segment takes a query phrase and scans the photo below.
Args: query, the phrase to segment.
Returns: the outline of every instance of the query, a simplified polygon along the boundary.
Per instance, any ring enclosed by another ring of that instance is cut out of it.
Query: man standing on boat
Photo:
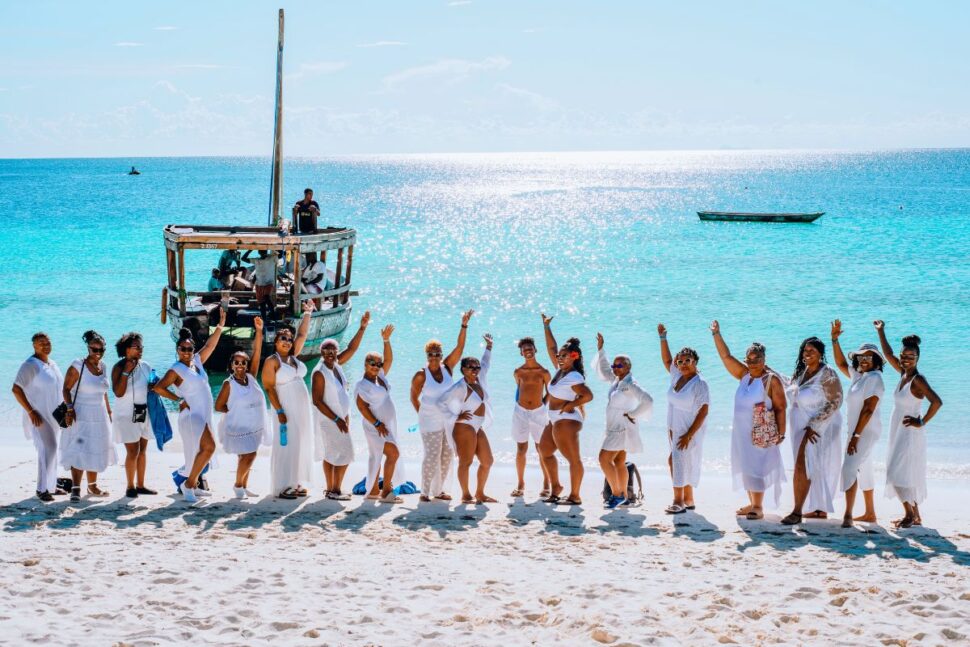
[[[276,253],[270,253],[264,249],[258,251],[258,257],[251,260],[254,265],[254,290],[261,317],[265,320],[269,321],[275,318],[275,293],[278,258]],[[252,250],[248,250],[242,257],[242,261],[251,262],[249,257]]]
[[[313,190],[307,187],[304,192],[304,198],[296,202],[292,210],[293,221],[298,233],[312,233],[316,231],[317,227],[317,219],[320,214],[319,205],[313,198]]]

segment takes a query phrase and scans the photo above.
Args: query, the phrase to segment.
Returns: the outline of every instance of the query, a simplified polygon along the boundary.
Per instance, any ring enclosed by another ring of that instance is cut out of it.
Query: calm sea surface
[[[380,350],[379,326],[395,324],[392,379],[402,429],[417,422],[406,395],[410,378],[423,362],[423,342],[437,336],[449,351],[462,309],[475,308],[468,351],[479,353],[481,333],[491,332],[497,341],[490,381],[498,419],[490,434],[498,454],[507,460],[513,447],[507,433],[514,387],[510,374],[520,360],[514,342],[527,334],[541,339],[540,311],[553,314],[557,339],[580,336],[591,362],[597,330],[605,334],[608,352],[632,355],[636,377],[656,398],[656,411],[642,432],[648,448],[641,462],[656,466],[665,460],[666,375],[659,360],[656,324],[664,321],[673,347],[696,347],[713,395],[706,458],[711,468],[726,466],[735,381],[722,369],[707,328],[716,317],[733,352],[740,354],[753,339],[766,343],[771,366],[790,373],[800,341],[811,334],[828,341],[830,320],[843,320],[845,349],[877,340],[871,321],[882,317],[895,344],[903,334],[918,333],[924,342],[920,367],[946,403],[929,428],[929,460],[936,475],[970,475],[970,398],[966,397],[970,367],[970,150],[867,153],[725,152],[387,156],[293,160],[285,165],[285,194],[291,203],[313,186],[326,223],[354,226],[359,233],[353,277],[358,296],[353,321],[367,308],[375,319],[362,348]],[[30,334],[43,329],[53,336],[55,359],[64,367],[84,351],[80,333],[94,327],[110,341],[132,328],[146,336],[146,359],[158,367],[174,361],[174,346],[158,317],[165,270],[161,228],[168,223],[265,224],[269,187],[269,160],[261,158],[171,158],[157,159],[0,160],[1,314],[7,341],[0,355],[0,376],[10,385],[19,363],[31,353]],[[814,225],[702,224],[694,213],[698,210],[826,211]],[[583,454],[594,457],[601,441],[606,384],[596,383],[583,439]],[[19,410],[5,386],[0,397],[3,442],[19,442]],[[217,252],[186,255],[195,289],[203,289]],[[879,462],[884,460],[895,373],[889,369]],[[404,434],[407,454],[421,452],[417,434]],[[349,364],[351,380],[359,377],[362,353]],[[144,174],[126,176],[132,163]]]

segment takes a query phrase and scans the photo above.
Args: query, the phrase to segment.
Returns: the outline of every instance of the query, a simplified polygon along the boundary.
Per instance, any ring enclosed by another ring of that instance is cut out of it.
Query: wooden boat
[[[254,335],[253,319],[260,314],[253,290],[194,291],[187,289],[185,250],[267,250],[271,253],[281,253],[291,259],[292,272],[280,275],[276,293],[276,322],[265,322],[264,336],[267,346],[275,339],[274,329],[283,321],[298,328],[302,315],[302,304],[307,300],[314,299],[318,309],[312,313],[307,340],[301,357],[305,359],[319,356],[319,345],[325,338],[337,335],[347,327],[351,312],[351,278],[356,231],[349,228],[330,227],[310,233],[280,235],[280,228],[189,225],[168,225],[164,231],[169,284],[163,292],[163,323],[168,319],[173,340],[177,340],[180,328],[192,330],[197,348],[207,340],[218,321],[220,308],[227,311],[226,324],[215,353],[217,367],[239,349],[251,353]],[[304,292],[300,264],[294,261],[306,253],[315,253],[322,262],[336,258],[336,269],[332,277],[332,287],[318,293]],[[195,276],[195,281],[203,281],[203,276]],[[273,352],[265,348],[264,357]]]
[[[809,223],[813,222],[822,216],[825,212],[805,213],[761,213],[727,212],[697,211],[697,213],[701,221],[743,222],[801,223]]]
[[[284,15],[280,8],[277,60],[276,96],[271,192],[267,226],[168,225],[164,229],[168,280],[162,296],[162,323],[170,323],[172,339],[177,341],[180,328],[192,330],[197,349],[206,341],[218,322],[220,308],[227,311],[226,325],[214,354],[216,367],[226,365],[231,354],[240,350],[251,353],[254,336],[253,319],[260,314],[254,290],[191,291],[188,283],[205,283],[208,273],[187,278],[185,250],[264,250],[283,256],[287,262],[277,278],[273,321],[264,321],[264,358],[270,354],[276,328],[283,322],[299,327],[304,301],[313,299],[318,309],[312,313],[308,337],[300,358],[309,359],[319,355],[319,345],[325,338],[338,335],[347,327],[352,308],[351,276],[356,232],[351,228],[330,226],[322,229],[294,232],[281,214],[282,192],[282,64]],[[336,259],[334,272],[329,264],[323,292],[304,292],[299,261],[305,254],[315,254],[317,259],[326,264],[328,255]]]

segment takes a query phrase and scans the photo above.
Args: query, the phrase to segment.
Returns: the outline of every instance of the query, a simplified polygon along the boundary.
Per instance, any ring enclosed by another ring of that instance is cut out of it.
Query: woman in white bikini
[[[547,386],[548,394],[549,415],[552,425],[543,433],[540,443],[540,453],[550,478],[551,494],[544,502],[582,505],[580,489],[584,472],[580,450],[580,433],[583,427],[584,414],[582,407],[593,399],[593,395],[586,384],[580,342],[577,338],[570,338],[559,349],[550,327],[552,318],[542,314],[547,349],[550,359],[560,367]],[[555,454],[557,450],[564,456],[569,464],[570,480],[570,493],[564,500],[561,496],[564,488],[559,479],[557,458]]]

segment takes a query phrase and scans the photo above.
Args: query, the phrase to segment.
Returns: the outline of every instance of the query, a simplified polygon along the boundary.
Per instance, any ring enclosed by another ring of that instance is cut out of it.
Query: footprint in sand
[[[602,629],[596,629],[591,632],[590,637],[595,641],[602,644],[611,644],[617,641],[617,637]]]

